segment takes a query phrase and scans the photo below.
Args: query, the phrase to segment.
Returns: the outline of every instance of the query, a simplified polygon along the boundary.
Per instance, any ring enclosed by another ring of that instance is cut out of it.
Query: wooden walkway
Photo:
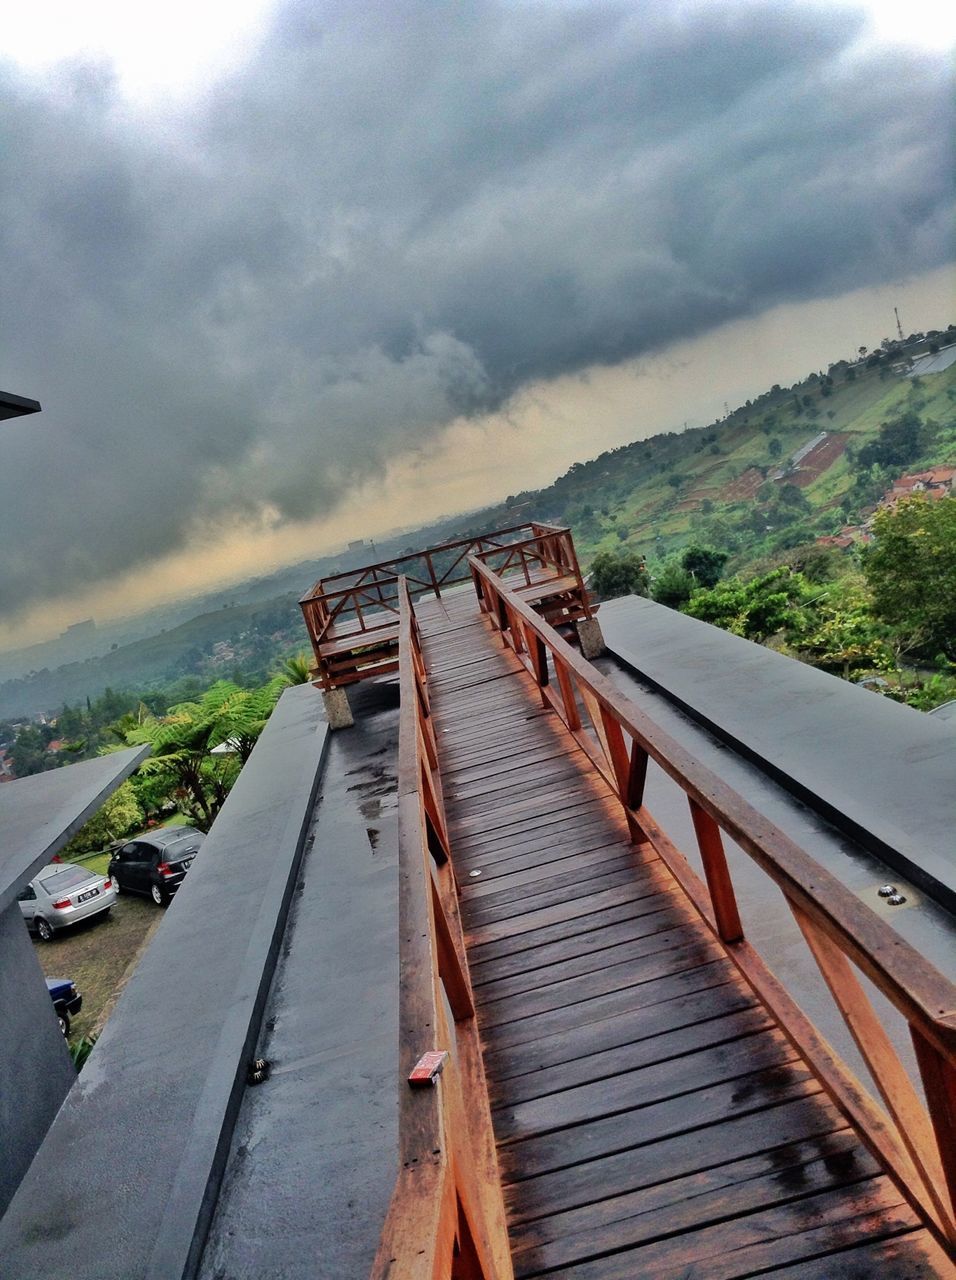
[[[474,595],[464,593],[418,606],[451,840],[461,885],[462,913],[485,1058],[516,1276],[570,1276],[583,1280],[707,1280],[768,1274],[781,1278],[920,1277],[952,1275],[952,1265],[753,995],[650,846],[632,847],[620,808],[556,717],[543,708],[536,685],[478,611]]]

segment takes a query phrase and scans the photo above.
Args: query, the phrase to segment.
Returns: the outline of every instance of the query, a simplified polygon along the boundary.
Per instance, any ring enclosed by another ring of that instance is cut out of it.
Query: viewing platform
[[[413,599],[428,595],[441,600],[443,591],[471,580],[470,558],[490,567],[508,580],[511,588],[553,626],[592,621],[593,614],[569,529],[531,522],[471,538],[465,538],[319,580],[299,601],[312,646],[316,677],[326,694],[326,704],[333,727],[352,723],[345,696],[331,697],[331,692],[398,670],[399,606],[398,582],[403,576]],[[583,644],[589,644],[588,628],[583,629]],[[596,653],[601,643],[591,642]]]

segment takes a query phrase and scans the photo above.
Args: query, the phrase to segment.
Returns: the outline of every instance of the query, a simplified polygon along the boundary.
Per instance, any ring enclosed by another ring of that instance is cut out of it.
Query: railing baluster
[[[719,827],[710,815],[691,799],[690,810],[719,934],[724,943],[733,944],[742,940],[744,935]]]
[[[438,889],[430,875],[436,934],[439,972],[449,1000],[453,1015],[456,1021],[472,1017],[475,1011],[469,986],[466,978],[462,960],[455,946],[446,914]]]
[[[616,780],[610,746],[608,740],[603,718],[601,704],[592,691],[582,684],[580,688],[581,698],[595,731],[599,747],[604,759],[604,767],[598,766],[599,770],[612,788],[617,791]]]
[[[436,598],[440,600],[441,596],[440,588],[436,577],[431,551],[426,551],[425,556],[428,568],[430,582]]]
[[[575,698],[574,691],[567,667],[555,654],[553,661],[564,710],[564,721],[568,728],[573,732],[581,729],[581,722]]]
[[[930,1121],[932,1125],[945,1181],[949,1196],[950,1219],[956,1218],[956,1066],[947,1060],[919,1029],[911,1024],[910,1029],[914,1050],[926,1097]]]

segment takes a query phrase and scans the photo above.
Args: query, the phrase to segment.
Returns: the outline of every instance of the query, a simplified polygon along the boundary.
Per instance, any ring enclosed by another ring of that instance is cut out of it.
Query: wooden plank
[[[561,984],[565,981],[660,953],[668,953],[678,948],[688,946],[699,940],[699,933],[690,923],[652,932],[596,950],[572,956],[562,961],[538,966],[532,969],[522,969],[508,976],[480,984],[476,989],[476,999],[482,1004]]]
[[[458,841],[458,855],[470,865],[482,865],[486,862],[502,865],[525,854],[554,851],[555,860],[562,855],[561,851],[582,851],[612,842],[629,844],[620,828],[609,824],[603,806],[590,805],[570,814],[557,814],[527,823],[520,832],[490,833],[486,836],[472,836],[466,841]]]
[[[494,1068],[492,1075],[496,1092],[511,1088],[506,1082],[525,1075],[541,1079],[545,1085],[552,1070],[560,1077],[559,1068],[566,1073],[569,1085],[587,1079],[592,1057],[617,1048],[654,1040],[667,1033],[678,1034],[688,1026],[705,1025],[709,1020],[756,1006],[753,995],[735,984],[717,984],[688,993],[682,990],[670,1000],[661,1000],[639,1006],[639,1017],[635,1018],[631,1007],[614,1011],[573,1028],[552,1033],[510,1046],[499,1046],[490,1040],[485,1055]],[[514,1097],[520,1096],[521,1084],[516,1084]],[[536,1085],[533,1079],[526,1087],[533,1091]]]
[[[571,920],[561,920],[554,924],[480,945],[474,947],[474,960],[469,963],[480,963],[485,959],[535,950],[555,941],[564,940],[583,933],[595,935],[599,930],[626,920],[631,920],[666,909],[679,910],[682,906],[681,896],[675,886],[665,884],[658,893],[650,894],[606,908],[599,913],[601,920],[595,919],[595,913],[584,914]],[[469,957],[473,954],[469,943]]]
[[[485,998],[480,1001],[479,1020],[483,1033],[488,1037],[491,1028],[528,1020],[552,1011],[566,1011],[576,1005],[622,989],[631,989],[659,978],[673,976],[687,969],[714,962],[720,958],[720,949],[699,935],[687,944],[607,965],[566,979],[501,999]]]
[[[536,850],[527,856],[527,863],[519,859],[501,859],[490,861],[483,867],[474,867],[480,870],[480,878],[469,879],[462,887],[463,898],[471,904],[527,886],[551,883],[560,875],[583,875],[589,868],[604,865],[623,857],[627,857],[635,868],[657,859],[656,852],[646,848],[638,849],[618,840],[584,849],[576,846],[590,841],[575,842],[570,852],[559,850],[556,857],[550,850]],[[471,870],[474,862],[470,857],[466,863]],[[540,858],[542,862],[533,862],[533,858]]]
[[[757,1006],[742,1009],[677,1028],[673,1027],[669,1018],[667,1029],[656,1035],[644,1036],[601,1052],[592,1052],[549,1068],[534,1070],[493,1083],[491,1093],[493,1109],[507,1111],[527,1102],[628,1073],[708,1048],[717,1046],[774,1026],[767,1014]],[[629,1033],[638,1034],[637,1028],[632,1026]]]
[[[546,976],[551,966],[570,960],[581,960],[588,964],[587,958],[594,953],[597,966],[601,963],[600,953],[610,948],[681,927],[690,922],[677,894],[661,894],[651,910],[642,910],[636,913],[629,910],[613,924],[606,924],[599,930],[587,929],[562,936],[556,941],[543,944],[533,950],[506,951],[502,954],[477,957],[470,963],[476,988],[482,988],[485,984],[512,977],[527,979],[529,987],[538,985],[541,979],[538,975],[543,971]]]
[[[719,984],[726,979],[726,969],[718,960],[701,964],[692,964],[679,973],[672,973],[611,991],[563,1008],[553,1009],[520,1021],[500,1025],[485,1034],[489,1053],[559,1032],[564,1033],[625,1011],[634,1011]]]
[[[504,891],[505,901],[500,901],[496,898],[482,899],[469,904],[465,913],[469,932],[476,931],[486,924],[502,922],[542,910],[550,906],[568,902],[600,892],[607,892],[617,887],[641,885],[656,887],[667,881],[653,861],[636,868],[626,856],[613,860],[610,865],[593,865],[570,879],[560,876],[556,878],[565,882],[558,884],[524,886],[524,898],[518,890]]]
[[[568,1166],[534,1178],[519,1180],[504,1189],[511,1232],[521,1239],[522,1226],[644,1188],[665,1187],[671,1181],[734,1159],[750,1157],[762,1151],[780,1151],[791,1144],[824,1135],[845,1126],[842,1119],[814,1082],[785,1085],[768,1107],[744,1108],[720,1122],[719,1132],[703,1118],[699,1127],[621,1150],[603,1158]],[[715,1144],[720,1146],[715,1158]]]
[[[848,1188],[831,1189],[818,1195],[717,1224],[698,1232],[690,1232],[637,1249],[567,1268],[561,1273],[569,1280],[731,1280],[805,1258],[820,1257],[868,1236],[892,1236],[916,1227],[914,1214],[887,1178],[873,1178]]]
[[[868,1280],[872,1277],[885,1277],[889,1280],[938,1280],[956,1275],[956,1266],[927,1230],[918,1230],[894,1237],[852,1245],[838,1252],[830,1252],[813,1259],[805,1259],[794,1265],[775,1268],[766,1274],[773,1280]]]
[[[467,803],[469,816],[474,817],[490,811],[498,811],[515,800],[527,797],[530,789],[540,796],[550,796],[566,792],[577,780],[578,771],[573,763],[552,759],[523,770],[520,775],[507,774],[496,778],[483,778],[478,783],[459,782],[449,796],[459,803]]]
[[[467,931],[469,947],[503,940],[585,916],[599,915],[604,909],[615,908],[655,893],[667,891],[669,884],[665,875],[650,863],[641,875],[635,874],[628,883],[584,894],[578,898],[568,899],[495,922],[487,922]],[[600,921],[593,921],[591,927],[599,926]]]
[[[620,1113],[569,1129],[558,1130],[501,1147],[499,1153],[505,1183],[519,1182],[563,1167],[587,1162],[709,1124],[720,1124],[747,1108],[748,1100],[754,1110],[763,1109],[776,1095],[776,1090],[811,1081],[809,1070],[793,1056],[790,1062],[770,1069],[764,1068],[709,1087]],[[712,1137],[714,1156],[719,1150],[719,1138],[715,1133]]]
[[[459,783],[463,781],[469,783],[476,782],[485,777],[501,776],[519,771],[529,763],[534,764],[546,760],[556,760],[563,756],[574,755],[578,749],[575,743],[569,739],[563,742],[555,741],[541,747],[533,746],[524,750],[509,749],[507,756],[501,757],[500,743],[496,754],[489,754],[485,760],[476,762],[471,752],[464,762],[456,767],[448,766],[442,770],[447,789],[451,792],[457,792]]]
[[[768,1026],[717,1045],[709,1044],[665,1061],[634,1067],[618,1075],[584,1083],[557,1094],[549,1094],[496,1110],[494,1124],[499,1147],[608,1117],[639,1107],[662,1104],[667,1100],[768,1068],[774,1068],[795,1056]]]
[[[780,1199],[782,1188],[789,1204],[813,1194],[870,1179],[880,1171],[870,1155],[861,1151],[854,1133],[846,1129],[725,1163],[625,1195],[530,1223],[515,1232],[514,1256],[516,1276],[524,1277],[672,1236],[676,1236],[761,1209]]]

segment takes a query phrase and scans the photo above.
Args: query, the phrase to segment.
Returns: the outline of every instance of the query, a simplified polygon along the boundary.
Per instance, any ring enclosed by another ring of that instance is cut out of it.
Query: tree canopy
[[[801,575],[783,567],[746,581],[736,578],[729,579],[708,590],[699,590],[694,593],[685,610],[688,614],[749,639],[762,642],[779,631],[799,625],[802,619],[802,606],[811,593],[809,585]]]
[[[649,577],[644,557],[635,552],[623,551],[617,554],[604,551],[595,556],[592,566],[590,582],[594,592],[604,600],[630,594],[645,596],[649,594]]]
[[[712,589],[721,578],[724,566],[728,558],[728,553],[692,543],[685,549],[680,564],[693,578],[697,586]]]
[[[153,753],[139,768],[144,777],[164,779],[179,808],[200,830],[207,831],[221,808],[240,769],[250,753],[286,683],[281,675],[258,689],[242,689],[227,681],[218,681],[196,701],[178,704],[162,717],[149,715],[125,734],[128,744],[149,743]],[[228,750],[213,754],[220,745]]]
[[[916,495],[876,514],[873,527],[876,542],[867,549],[862,567],[873,596],[875,615],[909,638],[911,647],[931,656],[942,652],[950,661],[956,659],[956,501],[948,497],[934,502]]]

